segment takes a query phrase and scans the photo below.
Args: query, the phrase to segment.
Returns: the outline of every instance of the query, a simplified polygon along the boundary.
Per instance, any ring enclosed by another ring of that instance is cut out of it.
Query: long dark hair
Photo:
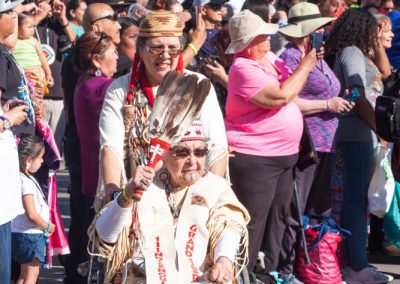
[[[27,171],[26,170],[26,160],[29,158],[34,159],[38,157],[43,150],[44,148],[44,144],[41,138],[38,137],[33,135],[23,133],[19,135],[18,152],[20,166],[20,170],[23,172]]]
[[[231,42],[229,34],[229,30],[227,25],[226,25],[220,29],[217,33],[212,40],[212,43],[216,51],[218,56],[219,56],[218,61],[223,65],[226,70],[229,70],[229,68],[232,64],[234,55],[230,54],[225,54],[225,51]]]
[[[345,47],[352,46],[356,46],[367,56],[372,52],[373,48],[378,42],[378,32],[376,20],[371,13],[362,9],[348,9],[340,16],[333,28],[326,41],[325,48],[325,59],[332,67],[336,54],[340,54]]]
[[[66,5],[66,15],[68,19],[68,20],[72,20],[73,18],[70,12],[72,10],[74,11],[80,7],[80,3],[83,2],[87,2],[83,0],[69,0]]]
[[[139,22],[134,19],[130,17],[121,17],[118,19],[118,23],[119,23],[121,27],[120,32],[120,33],[121,38],[123,34],[126,29],[133,25],[139,27]]]
[[[261,0],[246,0],[243,5],[241,10],[243,11],[243,10],[247,9],[249,10],[260,17],[266,22],[269,22],[269,1]]]

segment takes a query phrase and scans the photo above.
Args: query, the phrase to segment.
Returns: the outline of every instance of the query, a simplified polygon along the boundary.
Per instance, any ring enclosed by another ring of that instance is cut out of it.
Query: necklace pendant
[[[172,214],[174,218],[178,218],[179,217],[179,213],[180,213],[178,208],[174,205],[171,204],[170,209]]]

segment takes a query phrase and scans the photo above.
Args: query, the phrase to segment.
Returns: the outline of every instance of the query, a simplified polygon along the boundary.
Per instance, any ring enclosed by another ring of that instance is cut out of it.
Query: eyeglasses
[[[110,39],[112,38],[105,33],[106,32],[102,32],[101,31],[100,36],[98,40],[94,46],[91,50],[91,53],[94,53],[95,49],[96,49],[103,39]]]
[[[193,153],[194,156],[198,158],[202,158],[206,156],[208,153],[208,149],[206,148],[197,148],[193,150],[193,152],[189,149],[184,147],[180,147],[176,149],[171,149],[172,153],[173,151],[173,156],[181,158],[185,158],[189,156]]]
[[[101,20],[106,19],[116,22],[118,20],[119,16],[119,15],[118,11],[115,11],[112,15],[108,15],[103,17],[101,17],[91,22],[90,25],[92,25],[96,22]]]
[[[220,4],[210,3],[205,5],[207,6],[214,10],[215,11],[220,11],[224,6],[224,4]]]
[[[166,52],[168,53],[170,57],[175,57],[179,55],[182,52],[181,49],[175,46],[146,46],[148,52],[153,56],[158,56]],[[169,49],[166,49],[167,48]]]

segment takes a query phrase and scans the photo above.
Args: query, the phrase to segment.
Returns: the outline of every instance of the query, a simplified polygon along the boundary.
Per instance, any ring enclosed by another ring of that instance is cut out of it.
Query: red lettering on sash
[[[193,257],[193,252],[195,248],[195,244],[194,240],[196,236],[197,229],[197,225],[195,224],[189,228],[190,230],[188,234],[188,241],[186,242],[185,253],[185,254],[189,261],[192,271],[192,281],[198,281],[199,279],[199,271],[197,267],[196,267],[192,257]]]
[[[163,252],[161,252],[160,245],[160,238],[158,237],[157,236],[155,240],[156,242],[156,250],[155,255],[154,253],[156,259],[158,268],[157,268],[159,279],[160,280],[162,284],[165,284],[167,280],[167,274],[164,263],[162,262],[164,261],[163,256]]]

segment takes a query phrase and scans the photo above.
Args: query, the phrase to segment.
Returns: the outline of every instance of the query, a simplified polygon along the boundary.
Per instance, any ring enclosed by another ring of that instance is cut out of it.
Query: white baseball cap
[[[194,0],[193,5],[194,6],[200,6],[210,4],[215,4],[220,5],[225,3],[229,1],[227,0]]]
[[[0,0],[0,13],[2,13],[8,11],[12,9],[19,4],[23,2],[23,0]]]

